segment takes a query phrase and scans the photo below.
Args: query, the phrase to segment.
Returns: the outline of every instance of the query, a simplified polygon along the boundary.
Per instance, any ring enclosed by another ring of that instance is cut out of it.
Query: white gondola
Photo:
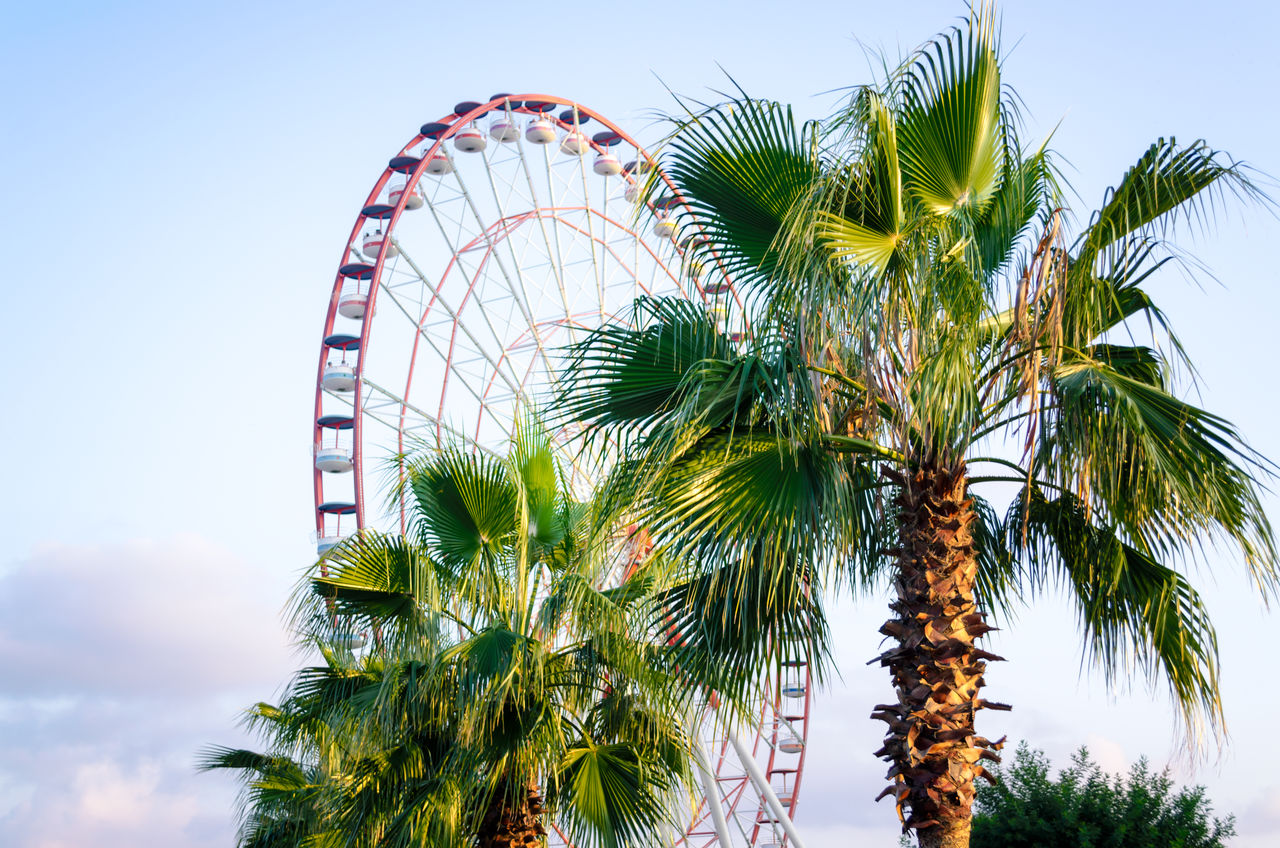
[[[801,699],[805,697],[807,692],[807,686],[803,684],[790,684],[782,687],[782,696],[793,699]]]
[[[317,446],[315,453],[315,465],[318,470],[331,473],[344,473],[352,470],[353,464],[350,449],[344,446],[335,445]]]
[[[571,130],[563,138],[560,145],[560,150],[564,153],[570,155],[582,155],[591,147],[587,135],[579,130]]]
[[[537,117],[530,121],[525,131],[525,137],[529,142],[539,144],[548,144],[554,141],[556,137],[556,131],[554,123],[547,118]]]
[[[668,239],[674,238],[677,228],[675,220],[669,217],[658,218],[652,229],[653,235],[659,238]]]
[[[343,317],[356,320],[363,320],[368,304],[368,294],[357,290],[343,294],[339,300],[338,311]]]
[[[344,537],[337,535],[331,536],[320,536],[317,540],[317,555],[320,557],[343,541]]]
[[[334,635],[333,644],[337,647],[350,651],[355,651],[363,648],[367,640],[363,633],[340,633]]]
[[[641,188],[639,183],[637,182],[628,181],[624,193],[624,197],[627,202],[634,202],[639,198]]]
[[[622,165],[617,156],[610,152],[605,151],[598,154],[595,158],[593,164],[593,171],[597,174],[604,176],[613,176],[622,172]]]
[[[387,235],[383,234],[382,229],[377,229],[373,232],[365,234],[362,243],[362,251],[365,256],[372,259],[377,257],[386,243],[386,254],[388,258],[398,255],[399,251],[394,243],[389,242]]]
[[[404,194],[407,186],[407,178],[401,178],[389,184],[388,189],[388,201],[390,205],[397,205]],[[424,205],[424,200],[415,187],[415,189],[409,196],[405,204],[405,208],[409,210],[415,210],[420,208]]]
[[[724,327],[728,319],[728,308],[726,304],[722,303],[717,303],[712,305],[710,312],[713,319],[719,327]]]
[[[779,751],[788,754],[799,754],[803,749],[803,743],[796,735],[787,735],[779,740],[776,746]]]
[[[425,168],[426,173],[435,176],[445,175],[451,173],[454,169],[453,165],[442,149],[431,156]]]
[[[457,150],[466,153],[473,153],[483,151],[487,145],[487,140],[482,130],[474,124],[472,124],[458,131],[454,138],[454,145]]]
[[[515,141],[519,138],[520,128],[509,113],[503,112],[495,116],[489,125],[489,136],[500,143],[510,143]]]
[[[686,270],[687,278],[692,282],[696,282],[702,275],[705,269],[704,265],[701,261],[695,260],[689,263]]]
[[[356,372],[353,365],[343,362],[331,363],[326,364],[322,374],[322,385],[327,390],[335,392],[349,392],[354,390],[356,383]]]

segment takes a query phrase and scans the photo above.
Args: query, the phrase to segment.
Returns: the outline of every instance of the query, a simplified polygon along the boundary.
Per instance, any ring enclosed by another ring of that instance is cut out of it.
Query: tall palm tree
[[[605,498],[647,526],[661,547],[699,558],[719,581],[721,598],[773,596],[776,627],[787,601],[817,594],[819,578],[892,588],[891,616],[880,631],[894,643],[878,660],[891,674],[895,697],[872,714],[889,725],[882,755],[900,818],[923,846],[967,846],[973,784],[1000,745],[977,734],[975,714],[1009,707],[980,697],[988,662],[1001,659],[977,647],[991,615],[1053,583],[1072,597],[1089,651],[1111,680],[1129,672],[1131,656],[1148,675],[1164,677],[1190,728],[1222,721],[1216,639],[1204,605],[1182,567],[1230,545],[1262,593],[1277,590],[1276,546],[1258,491],[1273,470],[1224,419],[1181,399],[1173,388],[1185,354],[1145,287],[1157,270],[1180,255],[1167,239],[1178,224],[1207,222],[1228,194],[1260,198],[1242,166],[1201,142],[1156,141],[1132,166],[1076,235],[1070,236],[1051,154],[1021,143],[1016,95],[1003,86],[993,7],[983,6],[964,25],[925,44],[881,84],[856,88],[832,120],[800,126],[786,107],[742,97],[679,119],[662,166],[692,213],[683,224],[695,262],[722,268],[745,294],[751,334],[731,333],[703,307],[673,300],[641,300],[630,324],[605,326],[577,346],[561,397],[563,413],[620,448]],[[721,622],[742,631],[761,623],[749,603]],[[681,637],[709,645],[716,637],[704,619]],[[691,622],[682,596],[671,595],[672,621]],[[987,498],[1013,493],[1002,515]]]
[[[400,491],[413,516],[407,537],[362,532],[330,552],[294,598],[293,622],[303,633],[324,634],[340,621],[342,629],[372,634],[374,643],[365,658],[330,650],[328,665],[299,673],[281,709],[290,720],[273,726],[274,759],[239,751],[211,751],[210,766],[241,768],[249,777],[248,820],[263,820],[260,786],[275,775],[263,771],[283,755],[291,768],[319,776],[308,785],[319,822],[304,834],[321,843],[360,846],[418,845],[517,848],[542,844],[552,824],[579,845],[608,847],[657,841],[657,824],[672,813],[689,785],[691,702],[655,634],[648,598],[663,578],[664,567],[590,535],[589,505],[574,501],[545,434],[533,424],[521,423],[506,460],[453,448],[407,461]],[[304,739],[300,761],[297,728],[315,721],[337,740],[334,747]]]

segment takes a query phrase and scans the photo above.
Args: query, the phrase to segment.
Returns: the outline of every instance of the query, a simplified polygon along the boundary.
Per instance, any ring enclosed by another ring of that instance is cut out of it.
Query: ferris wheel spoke
[[[546,221],[539,217],[539,227],[551,269],[555,277],[558,291],[561,297],[561,301],[566,316],[570,311],[569,296],[565,285],[563,263],[565,253],[561,241],[560,227],[552,227],[550,236],[548,233]],[[554,207],[559,204],[555,199],[555,193],[553,183],[553,172],[549,162],[549,151],[547,151],[548,157],[548,166],[545,170],[548,194]]]
[[[531,196],[535,203],[538,196],[530,169],[523,139],[517,138],[516,145],[521,165]],[[548,373],[553,373],[555,369],[551,363],[540,338],[537,338],[537,344]],[[547,239],[545,229],[542,229],[544,242],[547,246],[547,255],[551,261],[553,269],[556,269],[555,256],[552,252],[550,243]],[[531,326],[535,324],[526,302],[524,302],[525,312]],[[504,277],[509,287],[515,292],[511,279],[504,273]],[[540,215],[538,217],[540,228],[544,226]]]
[[[391,405],[409,410],[420,416],[425,423],[431,426],[446,431],[456,438],[476,448],[494,456],[498,456],[497,452],[492,448],[477,442],[461,430],[413,404],[401,396],[365,378],[362,382],[380,395]],[[391,429],[398,429],[400,425],[383,420],[379,422],[387,424]]]
[[[452,258],[449,271],[455,268],[462,270],[468,268],[468,264],[462,256],[458,246],[445,228],[433,205],[428,204],[443,238],[448,245]],[[488,311],[483,309],[477,309],[478,316],[495,340],[501,340],[505,334],[495,327]],[[415,272],[424,285],[429,287],[435,297],[439,298],[439,287],[431,286],[422,270],[414,266]],[[459,319],[459,312],[451,310],[446,305],[445,309],[450,311],[450,316],[454,322],[465,329],[467,325]],[[466,330],[468,336],[479,349],[483,350],[483,345],[474,339],[469,330]],[[484,238],[488,243],[489,237],[487,231],[483,229],[477,238]],[[464,300],[469,299],[473,288],[469,286]],[[480,273],[483,268],[476,268],[476,274]],[[471,206],[473,214],[476,210]],[[465,306],[460,304],[459,310]],[[467,200],[464,194],[464,203]],[[425,321],[426,315],[421,319]],[[478,224],[481,220],[477,218]]]
[[[475,199],[468,190],[459,168],[454,167],[453,173],[458,184],[461,197],[476,223],[479,233],[470,242],[482,241],[486,247],[485,258],[479,265],[491,258],[497,265],[506,283],[513,300],[520,309],[527,325],[531,325],[535,322],[523,295],[523,288],[515,285],[512,280],[512,276],[498,251],[491,226],[486,227],[482,216],[476,205]],[[495,339],[502,339],[506,335],[493,326],[488,310],[480,308],[477,310]],[[553,367],[539,339],[538,349],[548,373],[552,371]],[[452,251],[456,265],[461,268],[465,266],[459,251],[454,244]],[[480,351],[485,349],[471,335],[472,342]],[[448,235],[437,217],[437,223],[447,240]],[[419,269],[417,274],[425,281],[425,275]],[[505,236],[496,241],[510,243]],[[482,273],[482,267],[477,267],[476,274]],[[489,161],[488,157],[484,157],[487,170]],[[469,286],[468,297],[473,288]],[[460,322],[460,326],[466,327],[465,323]],[[518,383],[518,375],[514,375]]]
[[[502,232],[505,226],[499,228],[500,238],[494,239],[493,225],[486,226],[483,217],[476,204],[476,198],[468,189],[460,171],[455,168],[454,173],[461,195],[477,226],[479,233],[473,241],[482,240],[487,248],[486,254],[498,267],[513,301],[520,310],[527,326],[533,326],[534,318],[527,300],[524,286],[515,284],[520,280],[520,263],[514,252],[514,247],[509,238],[509,233]],[[500,197],[493,175],[491,157],[482,156],[492,195],[499,214],[498,223],[505,225],[509,220],[506,205]],[[516,271],[514,279],[498,249],[498,243],[505,243]],[[539,352],[548,371],[554,370],[549,358],[539,343]],[[513,142],[524,164],[522,141],[517,137]],[[537,206],[537,195],[530,180],[530,204]],[[505,112],[509,120],[514,120],[512,111],[506,108]],[[495,332],[495,338],[501,339],[502,335]]]
[[[396,242],[400,250],[400,255],[414,272],[422,286],[431,294],[433,303],[439,303],[454,324],[459,326],[467,338],[484,357],[494,370],[494,374],[500,377],[514,390],[518,390],[517,375],[507,373],[490,355],[485,352],[485,348],[464,323],[459,322],[458,313],[443,296],[438,287],[432,284],[426,275],[402,247]],[[416,325],[419,335],[440,354],[445,355],[427,331],[422,321],[407,309],[396,294],[384,286],[383,288],[406,317]]]
[[[588,243],[591,254],[592,264],[596,272],[596,289],[600,312],[599,317],[603,322],[606,317],[604,312],[605,296],[604,273],[603,263],[599,261],[596,255],[596,242],[593,223],[594,215],[587,214],[586,219]],[[587,177],[585,156],[580,156],[579,161],[579,170],[587,202],[587,209],[595,208],[591,202],[591,185],[593,180]],[[607,199],[607,194],[602,201]]]

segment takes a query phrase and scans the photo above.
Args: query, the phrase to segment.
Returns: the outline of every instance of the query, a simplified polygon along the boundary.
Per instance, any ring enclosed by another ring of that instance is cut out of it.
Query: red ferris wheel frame
[[[657,170],[657,164],[630,135],[602,115],[569,99],[543,94],[497,95],[485,103],[464,103],[439,121],[426,124],[390,161],[375,182],[352,227],[333,282],[318,359],[313,417],[313,445],[322,445],[328,429],[351,430],[351,470],[354,488],[353,501],[325,500],[325,471],[313,464],[313,487],[317,536],[326,540],[327,518],[333,516],[337,537],[342,535],[342,516],[353,516],[356,530],[367,527],[364,443],[366,388],[364,365],[371,341],[378,296],[390,253],[391,238],[434,160],[445,153],[445,143],[487,115],[542,117],[552,107],[565,107],[574,113],[574,122],[551,118],[557,130],[574,131],[588,120],[599,122],[617,141],[590,138],[589,145],[596,154],[621,141],[636,151],[637,161]],[[739,841],[726,828],[730,818],[737,823],[741,842],[754,846],[796,843],[790,820],[796,809],[807,749],[812,684],[807,663],[800,661],[786,669],[763,690],[754,738],[748,746],[729,733],[721,733],[712,748],[710,766],[714,781],[677,841],[693,848]],[[325,414],[325,371],[331,355],[344,287],[352,281],[368,281],[368,298],[357,337],[342,350],[356,352],[350,419]],[[552,218],[558,226],[575,226],[563,216],[573,211],[598,216],[603,224],[631,234],[670,276],[672,272],[628,222],[593,209],[531,209],[498,220],[460,246],[455,246],[444,279],[462,254],[481,249],[486,262],[511,232],[535,219]],[[363,231],[374,222],[387,229],[382,246],[370,261],[350,261]],[[408,398],[420,344],[427,335],[426,321],[439,296],[434,290],[415,332],[403,397]],[[399,174],[405,178],[403,190],[394,203],[378,203],[391,180]],[[789,739],[799,743],[795,764],[783,765],[778,753]],[[685,293],[711,305],[716,295],[698,283]],[[758,767],[769,787],[780,779],[780,793],[753,782],[748,759]],[[443,437],[445,396],[442,391],[435,417],[438,438]],[[469,279],[461,304],[466,305],[483,270],[483,262]],[[450,367],[461,322],[455,316],[448,343]],[[399,451],[403,452],[407,400],[400,405]],[[674,184],[658,169],[657,176],[678,204],[682,202]],[[585,314],[579,326],[590,330],[603,316],[602,311],[593,324]],[[532,321],[528,333],[536,344],[539,325]],[[742,301],[730,285],[728,292],[739,310]],[[635,183],[638,173],[623,173],[622,177]],[[592,235],[589,239],[608,249],[608,244]],[[797,702],[789,713],[782,709],[791,701]],[[647,293],[646,283],[637,277],[636,283]],[[486,398],[493,386],[481,389]]]

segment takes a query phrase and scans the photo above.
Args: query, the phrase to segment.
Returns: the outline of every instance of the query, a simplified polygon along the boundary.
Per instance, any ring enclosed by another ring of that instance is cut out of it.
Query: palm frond
[[[816,573],[797,556],[770,556],[759,548],[710,570],[705,565],[687,567],[685,579],[660,592],[654,600],[653,627],[669,645],[661,660],[689,684],[704,692],[715,692],[723,704],[734,710],[752,702],[768,672],[788,660],[802,659],[811,662],[816,678],[821,679],[829,652],[830,639]]]
[[[624,845],[652,843],[659,828],[655,826],[672,818],[669,801],[671,778],[663,774],[657,762],[645,759],[633,746],[621,743],[595,744],[585,739],[568,749],[556,768],[553,792],[547,798],[558,818],[586,837],[585,845],[603,848],[620,848]]]
[[[830,248],[834,257],[869,267],[878,273],[887,269],[902,240],[906,219],[902,194],[902,174],[899,161],[896,119],[890,106],[874,91],[862,89],[851,108],[866,115],[856,123],[864,137],[855,140],[866,153],[855,165],[829,173],[821,190],[822,196],[817,213],[816,235]]]
[[[294,594],[291,616],[294,627],[324,636],[332,635],[339,620],[346,629],[380,631],[392,624],[408,638],[428,638],[438,623],[435,616],[444,612],[444,597],[440,589],[454,580],[452,572],[427,556],[423,549],[403,537],[366,530],[347,539],[327,553],[304,584]]]
[[[933,214],[984,210],[999,186],[1004,146],[1000,75],[993,18],[989,15],[976,17],[968,28],[941,35],[921,50],[907,70],[903,84],[905,111],[897,129],[904,189]]]
[[[500,558],[503,546],[518,529],[517,491],[502,461],[485,454],[470,453],[450,446],[438,454],[425,456],[407,467],[408,485],[416,499],[415,528],[422,543],[445,563],[461,571],[482,559],[491,562]]]
[[[524,521],[530,541],[544,547],[553,547],[563,540],[566,527],[560,514],[564,491],[563,476],[552,447],[549,433],[537,418],[526,410],[517,414],[508,461],[512,470],[511,478],[518,483]]]
[[[1162,139],[1152,144],[1114,188],[1108,190],[1103,203],[1077,241],[1076,254],[1079,261],[1090,263],[1110,247],[1137,235],[1161,237],[1182,219],[1204,226],[1210,222],[1227,193],[1265,202],[1265,196],[1250,178],[1246,166],[1211,148],[1202,139],[1181,147],[1174,138]]]
[[[1101,526],[1083,503],[1068,494],[1050,501],[1036,488],[1014,500],[1007,523],[1008,545],[1036,584],[1055,579],[1071,593],[1093,659],[1113,685],[1123,680],[1135,663],[1151,680],[1162,676],[1193,735],[1205,719],[1216,729],[1222,721],[1217,638],[1204,603],[1183,576],[1123,541],[1112,528]]]
[[[986,499],[971,493],[975,520],[971,526],[978,563],[975,585],[975,594],[980,609],[998,619],[1010,621],[1014,618],[1021,595],[1020,575],[1017,564],[1007,547],[1003,521]]]
[[[720,552],[732,556],[760,545],[779,556],[819,549],[820,541],[814,537],[821,531],[827,511],[836,511],[847,487],[843,468],[830,453],[812,444],[784,441],[766,431],[709,434],[662,474],[652,490],[643,492],[647,500],[633,504],[638,518],[662,545],[678,544],[678,550]],[[760,540],[760,528],[769,527],[771,539]]]
[[[624,437],[642,432],[669,412],[679,403],[688,387],[687,376],[692,368],[707,360],[727,360],[734,355],[728,339],[718,332],[704,308],[687,300],[672,298],[643,298],[635,302],[629,322],[604,324],[570,349],[569,358],[556,404],[565,418],[591,428]]]
[[[1049,171],[1046,152],[1042,149],[1020,161],[1010,156],[1004,163],[999,185],[989,207],[974,228],[974,244],[978,259],[975,272],[989,280],[1008,266],[1021,239],[1027,232],[1036,216],[1044,207],[1045,198],[1048,191]]]
[[[1140,548],[1160,557],[1173,557],[1208,538],[1217,537],[1236,546],[1259,589],[1272,592],[1277,582],[1277,557],[1272,530],[1258,495],[1258,482],[1272,476],[1273,467],[1246,446],[1230,423],[1165,392],[1159,361],[1144,348],[1109,345],[1092,348],[1094,357],[1081,354],[1061,364],[1052,376],[1056,403],[1047,422],[1045,448],[1036,459],[1037,473],[1094,504]]]
[[[678,121],[662,157],[662,169],[679,189],[692,215],[691,223],[705,235],[724,274],[741,287],[759,287],[775,279],[781,263],[788,219],[795,205],[812,190],[819,170],[813,155],[810,129],[798,125],[789,107],[743,97],[698,112]]]

